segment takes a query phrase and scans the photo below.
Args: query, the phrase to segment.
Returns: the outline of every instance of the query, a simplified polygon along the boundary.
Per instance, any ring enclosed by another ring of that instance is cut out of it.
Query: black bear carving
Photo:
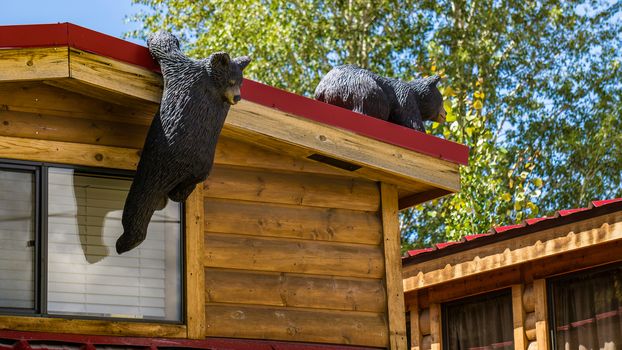
[[[230,107],[240,100],[240,86],[242,82],[242,71],[250,63],[250,58],[245,56],[230,59],[227,53],[217,52],[204,59],[196,60],[186,57],[181,50],[177,38],[169,33],[161,31],[150,36],[147,43],[152,55],[161,67],[164,83],[161,105],[153,120],[147,135],[135,176],[125,203],[122,219],[124,232],[116,242],[116,249],[119,254],[130,250],[139,245],[146,237],[148,224],[154,212],[165,207],[168,198],[177,202],[183,202],[191,193],[197,184],[205,180],[212,168],[217,141]]]
[[[423,121],[429,120],[436,121],[441,123],[445,121],[446,112],[443,106],[443,98],[436,85],[440,80],[439,76],[417,79],[411,82],[406,82],[396,79],[381,77],[368,70],[352,65],[336,66],[322,78],[315,91],[315,98],[324,102],[420,131],[425,132]]]

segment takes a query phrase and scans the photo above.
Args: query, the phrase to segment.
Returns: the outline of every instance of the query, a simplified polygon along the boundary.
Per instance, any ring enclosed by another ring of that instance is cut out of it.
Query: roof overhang
[[[313,159],[336,166],[349,174],[397,185],[400,197],[400,208],[404,208],[460,190],[459,165],[467,165],[468,147],[291,93],[250,80],[245,79],[242,89],[242,101],[231,109],[222,134],[238,138],[294,156]],[[67,23],[46,25],[0,26],[0,83],[33,82],[59,88],[119,105],[137,108],[149,119],[157,110],[162,91],[162,81],[158,67],[145,47]]]

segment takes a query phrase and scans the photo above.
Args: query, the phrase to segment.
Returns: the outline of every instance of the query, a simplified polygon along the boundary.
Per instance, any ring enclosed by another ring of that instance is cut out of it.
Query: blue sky
[[[125,17],[138,12],[142,8],[137,5],[132,5],[131,0],[0,0],[0,25],[31,24],[69,22],[100,32],[117,37],[122,38],[124,33],[139,27],[137,23],[126,23]],[[144,45],[143,41],[132,39],[128,40]]]

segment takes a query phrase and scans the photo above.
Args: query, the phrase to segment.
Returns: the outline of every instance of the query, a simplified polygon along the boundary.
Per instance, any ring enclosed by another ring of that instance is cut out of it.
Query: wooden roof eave
[[[306,157],[317,154],[350,163],[361,168],[352,171],[361,177],[397,185],[400,192],[400,209],[454,192],[460,191],[459,164],[385,142],[348,130],[289,113],[244,99],[231,110],[225,124],[223,134],[273,148],[297,157]],[[150,115],[156,111],[161,97],[162,81],[160,74],[146,68],[91,53],[68,46],[55,47],[11,48],[0,50],[0,82],[35,81],[117,104],[141,108]],[[247,84],[259,84],[247,80]]]

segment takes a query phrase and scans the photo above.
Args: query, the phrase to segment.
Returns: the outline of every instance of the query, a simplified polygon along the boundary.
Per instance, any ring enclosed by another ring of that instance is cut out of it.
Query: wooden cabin
[[[622,344],[622,198],[594,202],[587,208],[557,211],[556,216],[526,220],[521,224],[496,228],[485,234],[469,236],[458,242],[448,242],[429,248],[410,251],[403,260],[404,288],[409,326],[409,347],[413,350],[491,349],[524,350],[618,349]]]
[[[0,347],[21,348],[34,344],[73,344],[89,350],[97,347],[156,348],[285,349],[406,348],[398,210],[459,190],[459,164],[466,164],[467,147],[248,80],[243,82],[242,101],[231,109],[218,144],[215,166],[208,180],[182,205],[172,202],[152,217],[147,240],[136,249],[120,256],[114,252],[114,242],[122,232],[119,217],[147,130],[161,97],[162,81],[157,66],[144,47],[67,23],[57,25],[0,26]]]

